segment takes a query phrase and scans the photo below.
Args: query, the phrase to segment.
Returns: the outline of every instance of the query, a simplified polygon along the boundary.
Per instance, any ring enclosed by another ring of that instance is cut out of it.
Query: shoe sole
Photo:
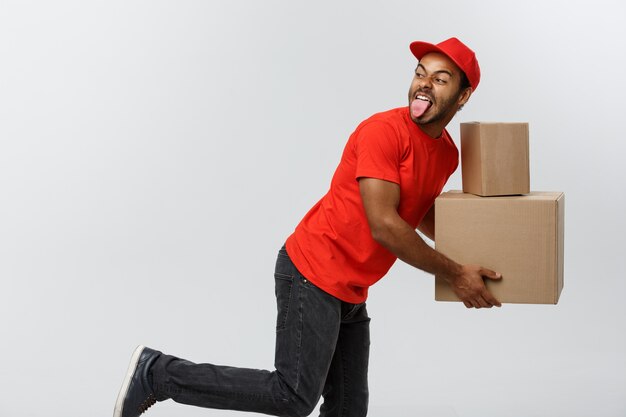
[[[134,351],[124,380],[116,401],[113,417],[122,417],[123,407],[132,378],[136,370],[139,359],[142,353],[146,346],[139,345]]]

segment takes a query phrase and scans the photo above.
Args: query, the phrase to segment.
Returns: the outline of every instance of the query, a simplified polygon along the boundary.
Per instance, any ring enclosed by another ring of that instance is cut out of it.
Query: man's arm
[[[370,178],[360,178],[359,184],[361,196],[373,239],[393,253],[401,260],[421,270],[443,277],[452,287],[455,292],[468,308],[473,307],[479,308],[484,307],[501,306],[500,302],[486,289],[483,278],[498,279],[502,277],[495,272],[475,265],[460,265],[426,244],[414,229],[400,217],[397,211],[400,199],[400,189],[397,184],[382,180]]]
[[[435,241],[435,208],[434,203],[428,211],[422,220],[418,228],[423,234],[433,241]]]

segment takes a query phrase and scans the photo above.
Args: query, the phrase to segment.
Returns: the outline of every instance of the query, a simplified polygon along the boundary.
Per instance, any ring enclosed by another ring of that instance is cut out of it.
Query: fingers
[[[483,293],[471,299],[462,301],[467,308],[478,308],[476,309],[485,308],[491,308],[494,306],[501,307],[501,303],[488,291],[486,289]]]
[[[464,304],[468,308],[490,308],[494,306],[501,307],[501,303],[487,289],[483,278],[488,278],[494,280],[498,280],[502,279],[502,275],[495,271],[476,265],[465,266],[465,275],[455,283],[455,291]]]
[[[481,308],[490,308],[494,305],[488,302],[487,302],[483,296],[480,296],[478,300],[479,304]]]
[[[489,291],[485,290],[482,295],[482,296],[487,303],[491,306],[501,307],[501,304]]]
[[[484,277],[495,280],[503,278],[501,277],[503,276],[499,273],[489,269],[481,267],[479,273]]]
[[[474,298],[476,299],[472,299],[465,301],[463,301],[466,307],[469,308],[474,308],[479,309],[484,307],[487,308],[487,304],[480,298]]]

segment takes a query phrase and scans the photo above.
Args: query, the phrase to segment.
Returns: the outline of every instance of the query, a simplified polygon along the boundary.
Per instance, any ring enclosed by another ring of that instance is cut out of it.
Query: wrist
[[[464,269],[463,265],[461,265],[453,261],[451,261],[449,266],[448,271],[444,276],[444,280],[448,282],[450,284],[452,284],[458,280],[463,274]]]

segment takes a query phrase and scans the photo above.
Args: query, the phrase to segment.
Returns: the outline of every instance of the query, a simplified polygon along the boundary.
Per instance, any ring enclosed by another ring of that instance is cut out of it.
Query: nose
[[[428,77],[417,78],[417,84],[419,89],[428,89],[428,90],[432,88],[432,82],[430,78]]]

